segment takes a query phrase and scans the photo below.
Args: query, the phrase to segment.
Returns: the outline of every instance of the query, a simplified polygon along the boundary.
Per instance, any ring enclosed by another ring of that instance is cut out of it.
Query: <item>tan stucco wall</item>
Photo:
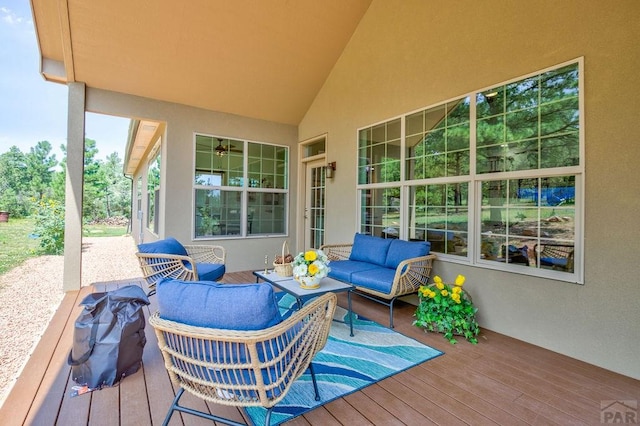
[[[479,309],[479,319],[483,327],[640,379],[640,280],[638,276],[640,185],[636,176],[640,150],[640,85],[637,78],[640,67],[640,24],[640,2],[635,0],[604,2],[598,0],[582,1],[531,0],[526,2],[500,0],[444,2],[432,0],[374,0],[336,66],[299,127],[300,140],[327,132],[327,161],[337,161],[337,174],[327,188],[327,243],[337,243],[356,232],[356,128],[364,126],[583,56],[585,67],[586,196],[585,215],[585,285],[577,285],[438,261],[434,271],[449,280],[459,273],[467,275],[467,287]]]
[[[221,244],[227,249],[226,269],[230,272],[264,268],[264,256],[268,255],[272,262],[275,254],[280,252],[284,237],[258,237],[247,239],[224,239],[212,241],[192,240],[193,216],[193,182],[194,132],[244,139],[290,146],[290,174],[296,177],[297,140],[297,128],[293,126],[252,119],[235,115],[216,112],[96,89],[88,88],[87,93],[87,111],[137,118],[143,118],[166,122],[165,141],[162,146],[161,183],[161,211],[158,219],[160,225],[158,237],[173,236],[185,244]],[[293,219],[296,202],[297,179],[290,178],[290,189],[289,215]],[[142,173],[144,186],[146,186],[146,160],[137,172],[134,180]],[[296,240],[295,225],[290,225],[288,240],[292,243]],[[145,229],[144,242],[154,241],[156,236]],[[139,227],[135,224],[133,235],[137,240]],[[146,211],[146,201],[143,195],[143,211]]]

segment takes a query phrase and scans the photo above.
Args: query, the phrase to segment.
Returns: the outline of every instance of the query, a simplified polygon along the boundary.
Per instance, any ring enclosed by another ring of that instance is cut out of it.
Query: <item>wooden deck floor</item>
[[[438,334],[427,334],[411,325],[414,307],[400,302],[396,309],[396,330],[443,351],[444,355],[321,407],[291,421],[288,425],[454,425],[458,424],[543,425],[601,424],[602,405],[612,401],[629,401],[633,407],[640,399],[640,382],[490,331],[484,331],[477,346],[464,341],[452,346]],[[70,396],[73,383],[66,360],[71,346],[74,322],[81,310],[77,303],[91,291],[98,291],[105,286],[98,284],[95,290],[89,288],[67,294],[52,321],[0,411],[0,425],[161,425],[174,394],[152,330],[147,324],[147,341],[141,371],[124,379],[121,385],[75,397]],[[354,295],[353,302],[354,311],[386,325],[389,313],[385,307]],[[183,403],[243,422],[243,413],[236,409],[206,404],[193,398],[184,397]],[[176,412],[170,425],[212,425],[209,421]],[[225,282],[254,282],[251,272],[226,274]],[[340,305],[346,306],[346,296],[339,295]],[[615,404],[608,411],[619,409]]]

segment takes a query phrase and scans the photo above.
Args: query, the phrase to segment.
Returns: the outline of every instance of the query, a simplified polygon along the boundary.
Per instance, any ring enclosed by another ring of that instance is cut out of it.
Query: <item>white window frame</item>
[[[290,147],[283,145],[228,136],[213,135],[203,132],[193,132],[193,139],[192,160],[191,171],[192,193],[191,232],[193,239],[199,241],[261,238],[280,238],[289,236],[290,171]],[[243,181],[242,186],[207,185],[195,184],[196,166],[196,139],[198,135],[208,137],[240,141],[244,144],[243,151]],[[196,190],[218,190],[228,192],[240,192],[242,206],[240,222],[240,233],[211,236],[196,236]],[[272,146],[286,149],[287,153],[286,166],[285,189],[275,188],[259,188],[249,186],[248,147],[250,143],[255,144]],[[286,200],[284,207],[284,233],[250,234],[247,226],[249,193],[255,193],[282,194]]]
[[[359,151],[359,141],[360,131],[394,120],[401,116],[401,126],[400,181],[375,184],[361,184],[356,181],[356,189],[358,193],[356,214],[359,233],[362,228],[362,217],[361,192],[365,190],[399,186],[401,199],[400,208],[400,239],[408,239],[408,208],[410,187],[416,185],[428,185],[461,182],[469,182],[468,201],[468,240],[467,256],[461,256],[438,253],[439,260],[454,263],[466,264],[484,268],[580,284],[584,284],[584,236],[585,174],[584,65],[584,58],[581,57],[467,93],[433,105],[427,106],[356,129],[357,150]],[[477,174],[476,167],[476,122],[476,95],[492,88],[505,85],[573,64],[578,64],[579,137],[579,161],[577,165],[564,167]],[[479,231],[481,227],[481,187],[483,182],[493,180],[562,176],[575,176],[574,271],[570,272],[521,266],[482,259],[480,253],[481,240]],[[470,175],[412,180],[407,180],[405,175],[406,151],[405,117],[423,110],[437,107],[468,96],[471,100],[470,105]],[[357,154],[356,159],[356,170],[360,166]]]

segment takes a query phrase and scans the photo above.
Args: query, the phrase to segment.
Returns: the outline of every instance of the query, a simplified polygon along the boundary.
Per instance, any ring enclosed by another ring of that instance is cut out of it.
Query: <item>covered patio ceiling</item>
[[[63,83],[82,82],[91,87],[293,125],[299,124],[370,4],[372,0],[263,0],[192,0],[181,2],[170,0],[139,1],[113,0],[102,2],[79,0],[31,0],[35,25],[41,56],[41,72],[47,80]]]

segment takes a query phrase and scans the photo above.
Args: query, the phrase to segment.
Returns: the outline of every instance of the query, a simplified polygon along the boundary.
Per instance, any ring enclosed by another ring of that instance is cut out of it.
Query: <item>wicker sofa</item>
[[[393,328],[393,305],[397,298],[417,292],[418,288],[428,282],[431,272],[433,260],[437,257],[430,253],[430,242],[412,242],[396,239],[387,239],[356,233],[353,243],[323,245],[321,248],[331,261],[329,277],[352,284],[356,287],[355,292],[390,308],[390,327]]]

